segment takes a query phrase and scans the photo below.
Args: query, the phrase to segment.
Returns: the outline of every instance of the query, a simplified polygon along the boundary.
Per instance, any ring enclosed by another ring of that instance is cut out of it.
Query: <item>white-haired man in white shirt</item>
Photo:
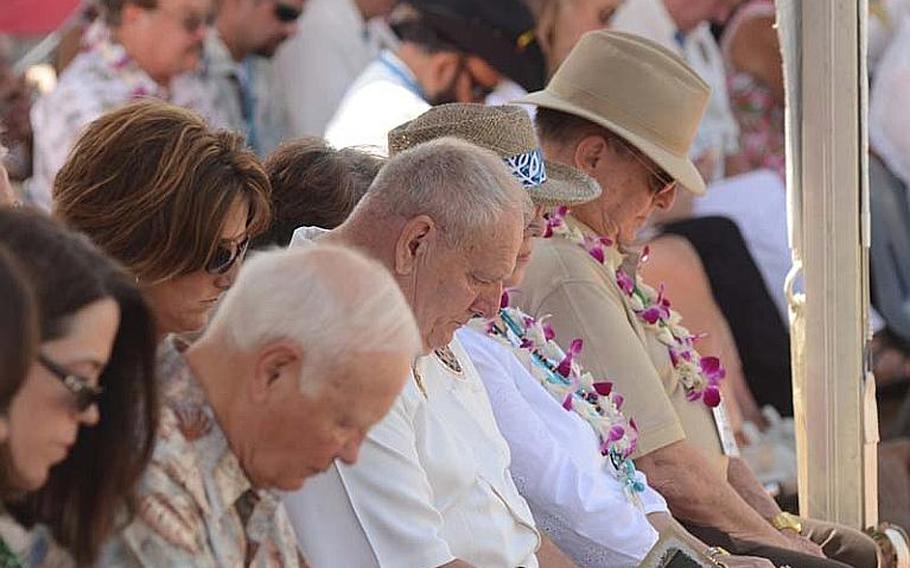
[[[535,567],[566,567],[574,565],[536,530],[533,516],[511,480],[509,448],[498,430],[482,382],[453,332],[476,315],[490,316],[498,310],[503,281],[513,270],[530,204],[527,195],[498,156],[467,143],[443,137],[395,156],[388,162],[347,222],[331,232],[300,228],[291,246],[313,239],[356,247],[378,258],[392,272],[414,312],[427,354],[415,363],[411,377],[388,416],[368,434],[357,465],[337,464],[285,500],[306,557],[312,566],[496,568]]]

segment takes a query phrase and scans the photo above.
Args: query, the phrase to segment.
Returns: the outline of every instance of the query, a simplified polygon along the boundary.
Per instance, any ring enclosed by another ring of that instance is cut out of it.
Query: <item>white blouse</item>
[[[667,505],[663,498],[647,484],[643,473],[637,472],[647,489],[640,495],[643,511],[629,500],[620,481],[612,474],[610,465],[600,453],[598,437],[590,425],[575,413],[566,411],[540,384],[511,350],[481,332],[463,327],[456,334],[478,372],[489,395],[496,421],[509,446],[512,457],[511,472],[521,494],[527,499],[539,527],[582,567],[637,567],[659,537],[645,515],[654,512],[667,512]]]

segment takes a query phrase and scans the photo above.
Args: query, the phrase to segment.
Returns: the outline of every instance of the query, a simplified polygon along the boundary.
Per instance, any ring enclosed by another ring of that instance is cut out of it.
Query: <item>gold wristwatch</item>
[[[730,556],[729,552],[721,547],[717,546],[713,546],[705,550],[704,554],[715,567],[722,568],[727,568],[727,565],[720,559],[725,556]]]
[[[773,527],[779,531],[790,530],[798,534],[802,534],[802,525],[799,518],[787,512],[781,512],[769,520]]]

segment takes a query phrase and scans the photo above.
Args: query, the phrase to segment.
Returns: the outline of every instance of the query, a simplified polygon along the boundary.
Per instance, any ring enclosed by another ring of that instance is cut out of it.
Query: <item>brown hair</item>
[[[19,263],[14,256],[4,245],[0,244],[0,315],[0,382],[0,415],[6,412],[12,399],[21,386],[36,355],[38,339],[37,306],[32,289],[29,285]]]
[[[247,236],[254,237],[267,228],[270,220],[270,187],[268,179],[257,157],[245,147],[241,136],[235,132],[210,130],[201,117],[190,111],[152,99],[146,99],[107,113],[89,125],[77,142],[54,182],[55,213],[70,226],[88,235],[106,252],[144,281],[162,281],[202,269],[214,256],[232,205],[240,198],[249,205]]]
[[[139,291],[122,270],[106,257],[85,237],[68,230],[59,223],[40,213],[23,209],[0,209],[0,242],[15,252],[38,303],[40,341],[47,342],[69,334],[73,314],[96,301],[107,298],[114,300],[119,307],[120,318],[110,357],[99,379],[104,391],[98,402],[100,421],[91,428],[82,427],[67,457],[52,469],[45,486],[21,500],[4,504],[22,524],[42,523],[48,527],[57,541],[72,554],[78,565],[92,564],[105,541],[116,528],[121,512],[133,513],[134,487],[151,458],[158,421],[158,406],[155,376],[155,329],[151,314]],[[13,489],[7,479],[0,479],[0,490],[7,494]],[[2,464],[4,473],[15,464]]]
[[[331,229],[342,223],[369,187],[382,165],[381,159],[363,151],[351,148],[336,150],[319,138],[303,138],[282,144],[267,158],[265,166],[272,188],[272,205],[274,212],[274,219],[270,229],[253,242],[255,247],[264,247],[274,245],[287,246],[295,229],[302,226],[314,226]]]

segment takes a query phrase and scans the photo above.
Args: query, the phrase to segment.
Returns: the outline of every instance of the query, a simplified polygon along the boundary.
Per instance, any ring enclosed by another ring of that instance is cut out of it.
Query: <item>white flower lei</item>
[[[568,411],[574,411],[592,427],[599,438],[601,454],[608,459],[615,477],[621,481],[628,497],[634,504],[641,505],[637,494],[644,491],[645,485],[636,478],[636,469],[630,457],[636,449],[638,433],[634,420],[628,419],[622,414],[623,396],[612,390],[612,382],[596,381],[589,372],[583,371],[576,359],[582,348],[582,340],[575,339],[566,353],[555,340],[555,334],[544,318],[538,320],[516,308],[509,305],[508,292],[504,292],[499,317],[493,320],[474,319],[471,325],[512,349],[520,359],[530,361],[530,372],[550,394]]]

